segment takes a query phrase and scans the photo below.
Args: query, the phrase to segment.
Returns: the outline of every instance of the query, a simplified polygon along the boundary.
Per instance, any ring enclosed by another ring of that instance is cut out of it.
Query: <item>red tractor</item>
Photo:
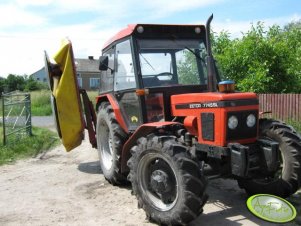
[[[296,192],[301,185],[301,138],[292,127],[272,119],[260,118],[258,98],[255,93],[234,91],[234,83],[230,81],[221,81],[211,50],[210,37],[210,23],[213,17],[208,18],[206,26],[200,25],[157,25],[143,24],[131,25],[118,33],[104,45],[99,68],[102,72],[100,80],[100,92],[96,103],[97,121],[92,111],[86,115],[86,120],[95,121],[96,143],[91,132],[92,142],[97,147],[101,168],[104,176],[111,184],[116,185],[131,182],[133,193],[137,198],[139,207],[143,208],[149,220],[165,225],[182,225],[194,220],[202,211],[203,206],[207,200],[206,187],[208,179],[215,177],[230,178],[237,180],[240,187],[245,189],[248,194],[266,193],[286,197]]]

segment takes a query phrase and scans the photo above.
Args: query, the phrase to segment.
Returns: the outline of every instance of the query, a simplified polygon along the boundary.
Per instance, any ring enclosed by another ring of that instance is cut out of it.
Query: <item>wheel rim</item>
[[[170,162],[164,157],[155,153],[149,153],[144,155],[139,162],[137,172],[138,180],[141,179],[140,188],[144,196],[157,210],[162,211],[167,211],[173,208],[176,204],[178,197],[178,184],[177,180],[176,175]]]
[[[112,137],[109,128],[105,122],[101,122],[100,131],[99,129],[100,139],[100,146],[99,150],[102,164],[108,170],[112,167],[113,161],[113,156]]]

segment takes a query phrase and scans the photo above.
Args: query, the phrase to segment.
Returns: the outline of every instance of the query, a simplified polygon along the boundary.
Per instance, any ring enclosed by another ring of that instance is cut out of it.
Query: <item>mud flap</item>
[[[279,169],[280,163],[279,155],[280,157],[279,143],[265,139],[258,139],[258,142],[262,151],[263,151],[264,157],[264,161],[266,168],[267,172],[276,172],[277,169]]]
[[[247,173],[247,165],[248,167],[247,157],[248,147],[242,145],[238,143],[231,143],[227,146],[230,148],[231,154],[231,170],[233,175],[241,177],[245,177]]]
[[[84,120],[81,104],[79,89],[77,82],[72,45],[69,40],[64,40],[60,49],[54,57],[54,63],[50,62],[45,51],[45,69],[48,79],[49,86],[52,92],[51,96],[53,113],[55,118],[55,122],[57,129],[59,135],[66,150],[69,151],[80,145],[84,136],[85,123]]]
[[[231,170],[233,175],[240,177],[249,177],[251,172],[261,170],[261,174],[268,174],[276,172],[277,169],[279,169],[280,163],[279,157],[280,155],[279,147],[279,143],[265,139],[258,139],[257,143],[253,145],[249,146],[242,145],[238,143],[233,143],[227,144],[230,150],[231,156]]]

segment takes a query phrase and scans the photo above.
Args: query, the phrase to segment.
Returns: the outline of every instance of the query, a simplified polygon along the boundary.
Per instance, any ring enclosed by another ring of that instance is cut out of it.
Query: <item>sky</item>
[[[62,39],[67,37],[72,41],[75,58],[87,58],[91,56],[99,58],[103,45],[109,38],[129,24],[141,23],[172,24],[205,24],[208,17],[213,13],[214,17],[211,26],[215,32],[228,31],[233,38],[239,37],[250,29],[252,23],[255,24],[259,21],[263,21],[266,28],[275,24],[282,26],[293,21],[301,20],[301,0],[295,0],[76,0],[0,0],[0,76],[6,78],[8,74],[23,75],[30,75],[44,66],[44,51],[46,50],[50,57],[54,55],[59,48]]]

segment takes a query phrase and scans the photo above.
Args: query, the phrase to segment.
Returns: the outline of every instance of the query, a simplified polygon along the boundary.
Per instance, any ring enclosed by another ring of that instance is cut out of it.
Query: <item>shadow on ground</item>
[[[209,199],[204,207],[204,212],[194,221],[189,224],[189,226],[203,226],[208,225],[213,226],[217,226],[221,225],[226,226],[237,226],[246,225],[250,226],[254,225],[267,226],[272,226],[276,224],[274,223],[267,222],[256,217],[247,209],[246,202],[248,197],[244,191],[239,188],[235,180],[216,179],[209,182],[207,189],[207,194],[209,195]],[[91,162],[82,163],[78,165],[78,170],[85,173],[92,174],[101,174],[102,172],[98,161]],[[288,199],[288,200],[292,202],[298,211],[298,215],[300,215],[301,203],[301,194],[296,193],[295,195]],[[301,225],[298,218],[293,222],[287,223],[282,225],[289,226],[296,226]],[[127,185],[123,186],[118,186],[122,189],[126,189],[130,190],[132,188]],[[99,187],[98,185],[95,187]]]
[[[204,208],[203,214],[199,216],[196,220],[191,223],[190,226],[203,226],[208,225],[213,226],[222,225],[237,226],[246,225],[250,226],[254,225],[267,226],[277,225],[277,224],[268,222],[260,219],[256,217],[247,209],[246,202],[248,198],[244,190],[240,189],[237,184],[235,180],[229,180],[218,179],[211,181],[210,180],[207,189],[207,193],[209,194],[209,198]],[[296,221],[291,222],[284,224],[280,224],[287,226],[297,226],[297,218]],[[298,209],[298,204],[295,208]]]

